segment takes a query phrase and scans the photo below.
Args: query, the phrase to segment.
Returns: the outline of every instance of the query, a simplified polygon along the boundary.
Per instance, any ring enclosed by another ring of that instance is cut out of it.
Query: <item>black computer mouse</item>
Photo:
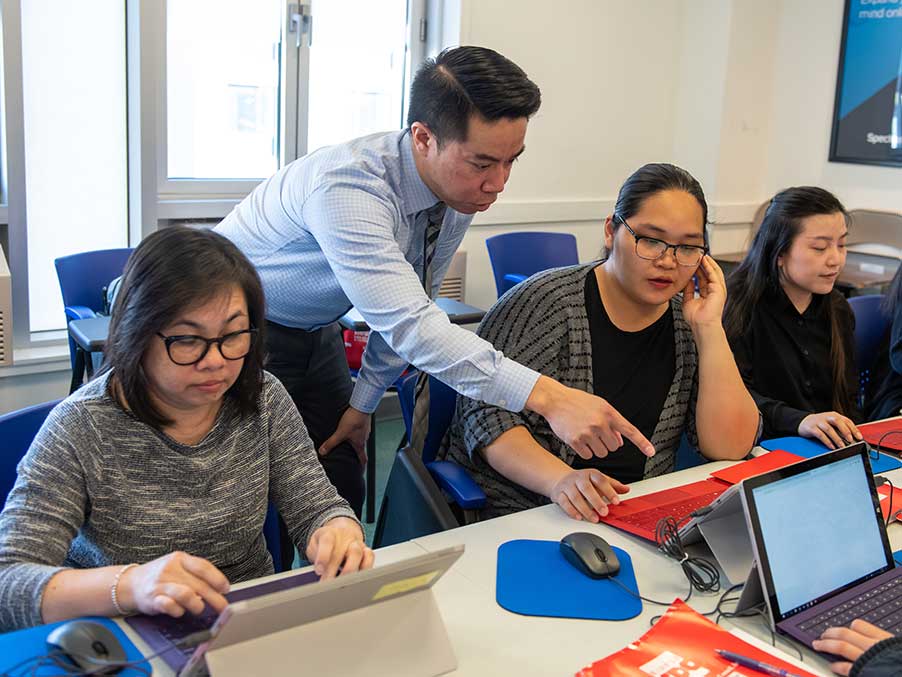
[[[598,579],[616,575],[620,569],[620,563],[612,548],[602,537],[586,532],[577,532],[566,535],[560,542],[560,551],[567,561],[585,575]]]
[[[84,671],[94,670],[93,674],[114,674],[122,670],[117,667],[97,668],[105,662],[117,662],[121,663],[126,661],[126,653],[120,642],[109,628],[97,622],[81,620],[74,620],[62,624],[49,633],[46,640],[49,649],[61,651],[80,669]]]

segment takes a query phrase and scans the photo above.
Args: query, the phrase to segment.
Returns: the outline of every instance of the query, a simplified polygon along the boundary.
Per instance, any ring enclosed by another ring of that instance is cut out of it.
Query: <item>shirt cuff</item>
[[[514,412],[520,412],[525,408],[526,403],[540,376],[536,371],[505,357],[501,362],[492,382],[477,398],[489,404]]]
[[[353,392],[349,402],[350,406],[364,413],[369,414],[373,413],[377,407],[386,389],[376,385],[368,383],[358,377],[355,383]]]

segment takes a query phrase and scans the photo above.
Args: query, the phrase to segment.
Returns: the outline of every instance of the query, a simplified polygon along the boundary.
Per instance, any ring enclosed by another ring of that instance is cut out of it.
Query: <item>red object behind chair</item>
[[[343,331],[343,337],[346,353],[346,357],[350,368],[356,370],[360,370],[363,353],[368,339],[369,331],[356,331],[349,329]]]

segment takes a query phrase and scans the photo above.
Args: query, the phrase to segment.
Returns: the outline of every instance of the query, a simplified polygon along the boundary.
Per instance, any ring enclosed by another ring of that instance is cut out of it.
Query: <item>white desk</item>
[[[644,602],[643,612],[635,618],[625,621],[591,621],[521,616],[504,610],[495,601],[497,548],[506,541],[523,538],[557,541],[571,531],[594,531],[614,545],[627,551],[632,559],[641,595],[664,601],[679,597],[685,599],[688,583],[679,566],[659,553],[652,544],[603,524],[594,525],[571,520],[555,504],[418,539],[413,542],[430,551],[458,543],[466,544],[466,552],[446,576],[436,585],[435,592],[459,662],[458,675],[516,674],[521,675],[569,675],[635,640],[650,628],[650,618],[662,613],[665,608]],[[732,462],[716,462],[634,484],[628,496],[636,496],[703,479],[711,472],[729,466]],[[735,626],[769,643],[770,634],[765,623],[757,618],[736,620]],[[722,592],[702,595],[694,591],[689,604],[699,612],[712,611]],[[827,663],[810,651],[804,650],[806,670],[831,676]],[[902,544],[902,527],[890,526],[889,534],[895,550]],[[902,484],[902,472],[896,470],[889,477]],[[721,624],[729,630],[733,621],[722,620]],[[787,645],[778,639],[778,649]]]
[[[661,614],[665,608],[645,602],[642,614],[628,621],[594,621],[523,616],[506,611],[495,602],[496,551],[503,542],[516,539],[558,540],[571,531],[594,531],[631,555],[641,595],[664,601],[686,596],[689,585],[679,566],[659,553],[652,544],[605,525],[573,521],[555,505],[550,505],[376,550],[376,567],[462,542],[467,547],[464,555],[433,588],[459,663],[454,675],[569,675],[628,644],[649,630],[651,617]],[[732,462],[717,462],[633,484],[629,496],[636,496],[706,478],[711,472],[730,466]],[[737,619],[735,626],[770,644],[770,634],[762,619]],[[722,592],[702,595],[694,591],[689,604],[702,613],[713,610]],[[804,650],[806,670],[827,676],[831,674],[825,662],[810,651]],[[888,534],[895,550],[902,546],[902,528],[892,525]],[[149,650],[139,637],[123,622],[123,630],[141,651]],[[158,659],[153,661],[154,675],[173,675],[166,665]],[[888,474],[897,485],[902,485],[902,470]],[[721,623],[729,629],[734,621],[725,620]],[[778,649],[787,645],[778,640]]]

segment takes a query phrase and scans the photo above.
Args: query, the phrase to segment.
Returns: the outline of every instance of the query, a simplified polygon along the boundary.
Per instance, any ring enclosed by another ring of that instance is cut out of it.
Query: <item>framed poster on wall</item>
[[[837,81],[829,159],[833,161],[902,167],[902,0],[846,0]]]

